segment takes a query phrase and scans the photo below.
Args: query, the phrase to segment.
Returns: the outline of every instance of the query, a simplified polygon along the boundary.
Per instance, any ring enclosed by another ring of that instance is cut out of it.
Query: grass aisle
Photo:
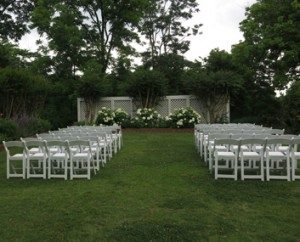
[[[50,180],[33,179],[29,180],[14,179],[6,180],[5,171],[4,153],[0,152],[0,229],[1,241],[151,241],[300,241],[300,182],[273,181],[269,182],[253,181],[214,180],[196,153],[192,133],[146,133],[124,133],[124,145],[121,151],[95,176],[90,181],[84,180],[65,181],[56,179]]]

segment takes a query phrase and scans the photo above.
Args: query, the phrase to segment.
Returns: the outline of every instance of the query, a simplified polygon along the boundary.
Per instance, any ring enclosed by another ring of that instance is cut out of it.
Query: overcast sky
[[[243,36],[239,29],[239,24],[245,17],[245,8],[252,5],[257,0],[198,0],[200,9],[200,14],[199,12],[192,22],[204,24],[201,28],[202,34],[192,38],[191,41],[190,50],[185,54],[186,58],[192,61],[201,57],[206,57],[212,49],[217,48],[230,52],[232,45],[239,43],[239,41],[243,40]],[[24,36],[20,43],[20,47],[34,51],[36,50],[35,42],[38,36],[35,32],[33,34]]]
[[[186,57],[190,60],[194,60],[199,57],[206,57],[212,49],[217,48],[230,52],[232,45],[239,43],[239,41],[243,40],[243,35],[239,29],[239,23],[245,19],[245,8],[250,6],[257,1],[255,0],[198,0],[200,8],[200,12],[197,17],[192,20],[203,24],[201,30],[203,34],[193,38],[191,41],[190,51],[186,53]]]

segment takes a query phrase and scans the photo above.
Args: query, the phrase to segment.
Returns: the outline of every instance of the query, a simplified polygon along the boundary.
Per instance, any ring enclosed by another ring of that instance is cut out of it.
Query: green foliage
[[[19,134],[22,137],[27,137],[32,136],[38,133],[48,132],[52,127],[49,121],[47,120],[42,119],[34,117],[30,117],[26,115],[21,115],[23,116],[14,117],[15,122],[18,124]]]
[[[129,116],[125,111],[120,108],[113,110],[109,108],[105,107],[102,107],[100,111],[99,110],[95,121],[96,126],[97,125],[103,125],[108,126],[116,124],[122,126],[123,128],[125,123],[126,124],[129,120]]]
[[[138,107],[147,108],[154,108],[159,102],[167,93],[167,82],[163,74],[157,71],[153,70],[149,70],[140,68],[133,73],[129,82],[127,91],[130,97],[132,97],[134,101]]]
[[[4,0],[1,0],[0,9],[0,40],[7,40],[9,39],[20,40],[24,34],[28,31],[27,25],[28,25],[30,14],[34,6],[34,1],[30,0],[26,1]]]
[[[143,55],[145,59],[151,59],[155,56],[158,56],[162,54],[173,53],[178,53],[182,54],[188,51],[190,42],[185,37],[199,34],[199,29],[203,24],[195,24],[192,28],[184,26],[184,21],[187,21],[192,18],[195,13],[199,12],[198,3],[194,0],[169,0],[163,1],[151,0],[149,7],[145,9],[145,13],[141,22],[141,33],[146,36],[147,50]]]
[[[123,52],[128,55],[133,53],[133,49],[128,45],[134,40],[138,40],[138,35],[133,31],[138,24],[144,10],[148,3],[146,0],[136,0],[132,1],[122,0],[117,3],[112,0],[107,0],[100,3],[96,1],[87,1],[81,0],[75,1],[47,1],[39,1],[33,12],[32,23],[33,21],[33,27],[37,27],[40,33],[45,33],[49,36],[50,42],[49,47],[65,60],[70,62],[73,67],[78,68],[85,62],[87,56],[95,58],[102,67],[101,73],[105,73],[110,64],[113,59],[112,55],[112,51]]]
[[[123,126],[123,124],[129,120],[129,116],[128,113],[126,113],[123,109],[119,108],[118,107],[115,111],[114,109],[114,114],[115,114],[114,118],[114,122],[119,125]]]
[[[173,54],[173,53],[170,54],[166,53],[168,54],[164,54],[157,56],[153,57],[149,62],[145,63],[145,66],[152,66],[154,70],[161,72],[165,77],[167,81],[168,85],[168,90],[167,94],[170,95],[183,95],[185,92],[184,86],[182,78],[184,71],[190,64],[190,62],[186,60],[183,56],[177,54]]]
[[[98,112],[95,123],[97,125],[102,125],[109,126],[114,124],[115,113],[110,108],[102,107],[100,111],[98,111]]]
[[[213,123],[226,114],[226,104],[229,100],[231,96],[237,95],[243,87],[243,81],[242,77],[236,69],[232,62],[231,56],[229,53],[216,49],[211,51],[209,56],[204,61],[204,63],[195,63],[191,68],[186,71],[184,78],[187,91],[197,97],[208,111],[208,116],[206,113],[202,114],[203,119],[207,122]]]
[[[133,125],[138,128],[150,128],[159,127],[159,125],[161,117],[155,109],[151,108],[139,108],[136,113],[136,116],[133,121]]]
[[[196,124],[200,123],[201,119],[201,116],[196,111],[189,107],[185,108],[175,109],[173,113],[166,117],[166,119],[171,128],[193,128],[195,124]]]
[[[2,138],[0,141],[5,140],[14,140],[18,138],[20,134],[19,133],[19,128],[17,122],[13,121],[15,120],[7,119],[1,119],[0,117],[0,138]]]
[[[291,128],[290,129],[290,132],[298,134],[300,134],[300,82],[294,82],[291,86],[287,91],[285,96],[282,97],[283,108],[284,112],[284,116],[287,127]]]
[[[283,2],[280,0],[260,0],[247,9],[245,20],[241,22],[241,29],[244,34],[245,39],[244,44],[247,47],[249,55],[248,62],[251,67],[254,66],[256,72],[256,76],[263,81],[270,83],[275,87],[279,89],[285,88],[289,81],[292,81],[299,78],[299,66],[300,62],[298,57],[300,53],[299,40],[299,35],[300,31],[299,26],[300,5],[298,1],[292,0],[287,0]]]
[[[7,68],[0,69],[0,111],[5,118],[10,118],[16,115],[21,115],[25,113],[32,116],[38,116],[44,104],[49,86],[46,80],[42,76],[36,75],[32,73],[25,69],[19,68],[5,67]]]

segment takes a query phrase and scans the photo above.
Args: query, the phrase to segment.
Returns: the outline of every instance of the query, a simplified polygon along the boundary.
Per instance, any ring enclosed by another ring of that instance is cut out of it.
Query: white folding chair
[[[248,179],[259,179],[264,180],[264,155],[266,143],[266,139],[245,138],[247,139],[241,139],[241,147],[244,146],[248,146],[249,148],[248,150],[244,149],[240,149],[240,162],[241,180]],[[245,162],[248,162],[248,164],[245,168]],[[257,146],[262,147],[262,148],[257,149]]]
[[[230,139],[215,139],[214,144],[214,169],[215,179],[222,178],[232,178],[237,181],[238,172],[237,167],[239,152],[239,148],[235,151],[231,151],[231,146],[235,145],[240,146],[240,140]],[[226,151],[222,150],[218,150],[216,147],[221,146],[219,145],[227,147]],[[220,165],[222,161],[230,164],[230,166],[226,167],[227,165],[225,167]],[[221,173],[222,170],[226,170],[226,172],[232,172],[232,174],[225,173]]]
[[[81,140],[86,140],[90,141],[91,145],[91,149],[92,153],[94,156],[95,166],[96,170],[100,170],[100,160],[103,165],[104,161],[103,156],[104,151],[104,147],[100,145],[99,138],[98,136],[82,136],[78,138]],[[84,151],[87,151],[89,148],[90,147],[86,147]]]
[[[25,138],[21,137],[20,140],[23,141],[38,141],[42,140],[40,138],[28,137]],[[33,147],[29,149],[29,152],[33,154],[33,153],[37,153],[41,151],[39,148],[40,147]]]
[[[230,139],[231,134],[219,133],[217,134],[209,134],[208,137],[207,144],[208,160],[209,168],[212,174],[213,164],[213,156],[215,151],[217,150],[222,151],[226,151],[227,149],[227,147],[221,144],[216,146],[214,144],[215,139]],[[229,165],[227,161],[226,164],[223,166],[227,168],[228,168]]]
[[[280,151],[275,149],[277,146],[281,146],[283,145],[288,146],[290,147],[292,143],[292,140],[279,138],[274,138],[272,139],[267,139],[266,144],[265,154],[266,164],[266,180],[268,181],[271,179],[285,179],[289,181],[290,181],[290,148],[285,152]]]
[[[74,140],[72,141],[68,141],[68,149],[70,160],[70,178],[71,180],[75,178],[85,178],[90,179],[91,175],[91,168],[93,168],[94,172],[94,174],[96,174],[96,170],[95,170],[93,157],[91,147],[90,141],[86,140]],[[71,151],[71,147],[77,147],[78,152],[73,152]]]
[[[300,144],[300,138],[299,136],[292,139],[291,150],[291,155],[290,153],[291,161],[291,177],[292,181],[295,181],[296,179],[300,179],[300,173],[298,167],[298,160],[300,160],[300,152],[298,151],[298,147]],[[297,173],[298,171],[298,175]]]
[[[3,141],[3,143],[6,153],[7,176],[7,179],[14,177],[20,177],[24,179],[26,178],[26,155],[22,141]]]
[[[67,180],[68,176],[68,170],[69,158],[68,145],[67,141],[55,140],[50,140],[45,142],[46,150],[48,158],[48,177],[49,179],[54,178],[63,178],[63,179]]]
[[[33,141],[23,141],[23,143],[26,155],[26,162],[27,178],[41,178],[46,179],[47,173],[47,162],[46,164],[47,159],[47,155],[45,147],[45,142],[41,140],[35,140],[37,141],[31,140]],[[31,152],[32,148],[34,148],[38,150],[38,152],[33,153]]]

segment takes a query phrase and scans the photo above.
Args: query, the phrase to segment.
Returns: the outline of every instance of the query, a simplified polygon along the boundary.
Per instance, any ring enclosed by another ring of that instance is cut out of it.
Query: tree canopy
[[[300,55],[300,48],[299,44],[300,36],[300,3],[296,0],[288,0],[284,1],[278,0],[259,0],[246,10],[246,19],[241,22],[240,28],[244,34],[245,40],[243,44],[247,50],[251,61],[255,66],[257,78],[263,79],[279,89],[285,88],[287,83],[299,79]]]
[[[0,40],[20,40],[25,33],[29,31],[28,28],[28,24],[31,12],[34,7],[34,0],[1,0],[0,9]]]

